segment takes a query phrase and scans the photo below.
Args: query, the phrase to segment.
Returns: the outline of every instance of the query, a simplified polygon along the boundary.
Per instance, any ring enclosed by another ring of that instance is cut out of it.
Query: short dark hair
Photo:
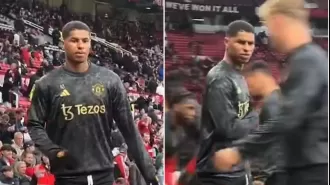
[[[238,33],[242,31],[250,33],[254,33],[254,27],[249,23],[245,21],[241,20],[237,20],[232,22],[227,26],[226,36],[229,37],[235,37]]]
[[[246,66],[244,70],[245,74],[256,72],[262,72],[269,75],[272,75],[271,70],[269,66],[266,62],[252,62]]]
[[[76,30],[84,30],[90,32],[91,32],[91,31],[87,24],[84,23],[80,21],[71,21],[67,23],[66,23],[62,29],[62,35],[63,39],[65,39],[69,36],[71,31]]]
[[[194,94],[189,91],[183,87],[169,87],[165,94],[168,96],[166,96],[166,100],[167,102],[169,107],[172,108],[175,104],[179,104],[181,102],[185,99],[195,99],[195,98]]]

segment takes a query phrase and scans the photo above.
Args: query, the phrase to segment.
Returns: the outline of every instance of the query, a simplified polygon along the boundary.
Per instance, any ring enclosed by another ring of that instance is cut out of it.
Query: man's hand
[[[70,154],[67,150],[60,150],[62,151],[57,151],[52,154],[52,156],[49,156],[49,157],[51,164],[51,168],[58,169],[68,168],[69,169],[75,169],[78,165],[78,161],[71,155]]]
[[[14,132],[15,130],[15,126],[14,125],[9,127],[8,127],[7,131],[10,132]]]
[[[241,158],[239,152],[234,148],[227,148],[225,149],[220,150],[216,152],[215,151],[214,160],[214,164],[215,168],[221,171],[230,171],[232,168],[234,166],[240,162]]]

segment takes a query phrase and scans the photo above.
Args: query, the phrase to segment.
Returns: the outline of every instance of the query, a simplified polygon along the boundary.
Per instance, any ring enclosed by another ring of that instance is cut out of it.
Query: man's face
[[[181,117],[188,121],[194,121],[196,117],[196,108],[194,104],[177,104],[174,109],[178,112]]]
[[[15,143],[20,146],[21,145],[23,145],[23,135],[20,134],[18,135],[14,138]]]
[[[32,153],[28,153],[27,155],[26,153],[26,156],[24,160],[27,164],[32,164],[34,160],[34,155]]]
[[[144,134],[143,136],[143,140],[145,143],[149,143],[150,141],[150,135],[148,134]]]
[[[90,51],[91,43],[90,33],[88,31],[84,30],[75,30],[71,31],[69,36],[64,40],[64,46],[66,53],[66,55],[70,61],[77,63],[81,63],[86,62]]]
[[[4,176],[9,178],[13,178],[14,175],[13,170],[8,170],[10,171],[5,171],[4,174]]]
[[[227,50],[228,55],[232,58],[234,62],[238,62],[240,64],[248,63],[253,53],[255,46],[255,37],[254,33],[252,33],[241,31],[240,33],[239,31],[235,37],[226,37],[225,39],[225,43]]]
[[[16,63],[12,63],[10,67],[12,69],[10,70],[15,70],[17,68],[17,64]]]
[[[252,97],[256,97],[261,95],[262,88],[266,86],[267,85],[263,83],[264,75],[257,72],[253,72],[246,75],[245,76],[246,81],[249,89],[249,92]]]
[[[5,150],[3,151],[2,152],[2,156],[4,156],[6,158],[12,158],[13,156],[13,152],[10,150]]]

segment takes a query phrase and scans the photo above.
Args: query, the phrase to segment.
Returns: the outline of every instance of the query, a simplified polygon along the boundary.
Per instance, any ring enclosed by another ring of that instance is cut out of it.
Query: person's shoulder
[[[93,68],[97,71],[97,73],[101,74],[102,76],[111,77],[109,78],[114,77],[119,77],[114,71],[105,67],[99,66],[95,64],[92,64]]]
[[[212,73],[207,75],[207,84],[208,88],[214,87],[225,88],[231,87],[233,85],[233,81],[231,77],[227,72],[215,71],[214,70],[214,74],[212,71]]]
[[[207,75],[207,79],[208,81],[221,80],[228,79],[228,78],[230,75],[230,71],[226,69],[225,61],[221,61],[216,65],[209,71]]]
[[[302,48],[299,48],[288,58],[290,63],[294,63],[294,65],[303,67],[313,65],[315,68],[315,65],[324,65],[324,66],[328,64],[327,59],[328,58],[327,55],[326,51],[319,46],[319,45],[312,43],[301,47]]]

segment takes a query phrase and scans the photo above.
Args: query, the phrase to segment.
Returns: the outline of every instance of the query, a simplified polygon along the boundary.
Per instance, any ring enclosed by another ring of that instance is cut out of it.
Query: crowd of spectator
[[[163,93],[164,89],[163,78],[163,57],[162,38],[155,35],[156,31],[151,23],[145,23],[141,21],[129,22],[122,14],[110,19],[106,16],[98,16],[94,22],[90,15],[77,15],[69,11],[64,4],[59,9],[47,7],[36,1],[11,1],[1,0],[0,13],[2,17],[0,23],[9,27],[12,20],[14,29],[7,29],[1,26],[0,33],[0,82],[1,86],[0,113],[0,171],[0,184],[12,184],[19,185],[40,184],[49,185],[54,184],[55,178],[50,172],[49,160],[35,148],[29,136],[24,119],[27,113],[26,107],[22,108],[16,107],[18,99],[13,98],[13,93],[20,98],[24,97],[28,98],[34,82],[53,69],[63,64],[65,58],[62,48],[60,28],[67,22],[73,20],[80,20],[89,25],[91,29],[98,37],[103,38],[117,46],[116,48],[110,48],[101,43],[93,41],[90,56],[90,61],[110,69],[117,73],[122,79],[128,93],[135,122],[142,136],[146,149],[154,160],[160,181],[163,175],[162,144],[163,132],[162,134],[163,120],[162,116],[163,108]],[[112,145],[116,163],[115,175],[119,184],[125,184],[129,180],[131,184],[143,184],[135,164],[129,160],[130,156],[124,141],[118,129],[114,128],[112,134],[118,142]],[[43,27],[43,31],[25,24],[25,19]],[[53,34],[48,34],[49,29],[54,29]],[[2,21],[6,19],[11,21]]]

